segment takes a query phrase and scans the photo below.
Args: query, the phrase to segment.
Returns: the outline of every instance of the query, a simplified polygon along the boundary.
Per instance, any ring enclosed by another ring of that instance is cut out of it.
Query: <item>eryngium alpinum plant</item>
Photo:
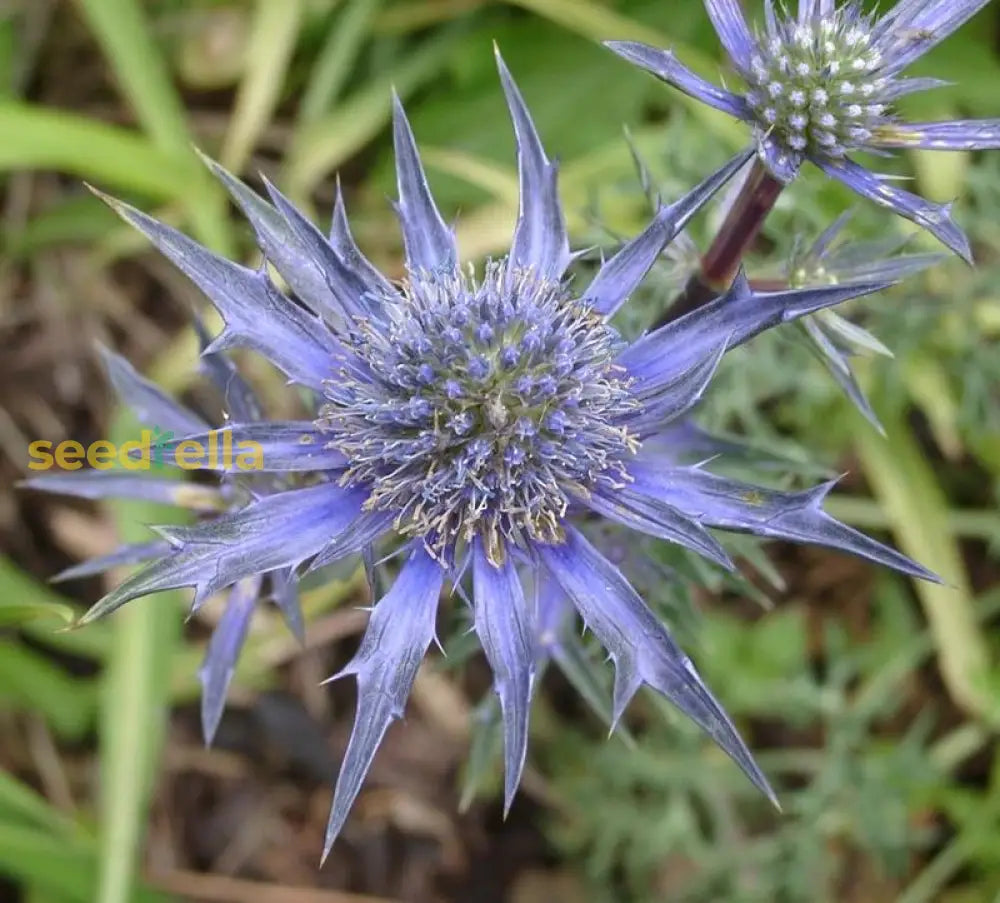
[[[723,354],[767,329],[886,287],[881,279],[774,292],[755,292],[742,275],[714,302],[628,345],[610,322],[664,249],[695,213],[753,156],[752,148],[738,155],[674,205],[662,207],[643,232],[607,261],[583,292],[572,291],[566,272],[573,259],[557,192],[557,175],[509,72],[497,59],[514,126],[520,179],[520,210],[509,255],[487,263],[480,274],[460,266],[455,236],[434,205],[405,113],[396,100],[393,124],[406,277],[396,285],[377,271],[354,244],[339,196],[328,238],[267,182],[268,202],[216,165],[212,168],[250,221],[264,256],[290,286],[295,299],[278,290],[265,268],[250,269],[217,256],[181,233],[124,204],[108,201],[197,284],[226,322],[207,354],[243,346],[263,355],[314,398],[315,418],[301,422],[229,424],[235,443],[248,434],[263,445],[264,469],[295,479],[295,488],[254,492],[245,506],[194,526],[161,528],[171,548],[102,599],[81,620],[85,624],[138,597],[172,587],[193,586],[195,607],[223,588],[289,569],[301,573],[359,553],[373,561],[385,546],[403,561],[389,591],[375,604],[358,652],[342,673],[358,680],[357,715],[335,790],[324,849],[329,853],[389,724],[402,713],[419,665],[434,636],[441,590],[470,583],[473,624],[494,675],[503,717],[507,807],[515,794],[525,758],[529,710],[540,651],[539,614],[574,610],[606,649],[616,669],[612,709],[615,722],[643,683],[662,693],[709,734],[773,801],[773,792],[728,718],[672,636],[620,573],[573,524],[582,518],[603,518],[693,550],[726,569],[734,565],[708,527],[838,548],[921,578],[935,579],[925,568],[826,515],[821,506],[832,483],[801,492],[779,492],[715,475],[703,466],[679,466],[668,445],[677,423],[701,398]],[[574,629],[559,617],[545,631]]]
[[[902,72],[988,4],[989,0],[901,0],[880,18],[865,11],[857,0],[798,0],[797,13],[776,10],[774,0],[765,0],[765,27],[752,31],[744,15],[741,0],[705,0],[705,6],[733,67],[746,86],[740,93],[711,84],[684,67],[671,52],[635,42],[607,42],[613,51],[697,99],[751,125],[760,156],[771,174],[783,184],[793,180],[807,160],[857,193],[921,225],[961,257],[972,262],[968,239],[951,217],[951,206],[936,204],[890,184],[886,178],[853,161],[850,155],[861,150],[883,155],[889,149],[975,150],[1000,147],[1000,119],[908,123],[899,121],[893,106],[901,97],[947,84],[932,77],[905,77]]]

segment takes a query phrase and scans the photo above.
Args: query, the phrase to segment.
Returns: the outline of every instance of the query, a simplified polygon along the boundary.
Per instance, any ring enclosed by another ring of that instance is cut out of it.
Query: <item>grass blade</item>
[[[304,129],[286,161],[285,183],[294,199],[307,198],[318,183],[386,126],[390,117],[390,92],[393,86],[403,99],[442,70],[450,59],[450,52],[461,27],[445,29],[440,35],[428,41],[385,75],[351,96],[332,113]]]
[[[0,771],[0,822],[9,823],[23,823],[35,829],[57,833],[72,830],[72,822],[58,810],[48,804],[46,800],[32,788],[16,779],[4,771]]]
[[[170,689],[170,664],[180,638],[179,603],[183,593],[169,592],[128,605],[111,619],[112,639],[103,679],[100,744],[101,790],[100,800],[101,828],[97,903],[128,903],[133,899],[136,870],[156,768],[163,742]],[[120,535],[125,542],[148,538],[149,532],[142,524],[170,521],[159,513],[159,508],[140,502],[119,502],[113,506]],[[137,433],[139,427],[131,418],[118,417],[111,439],[119,444]]]
[[[989,720],[996,718],[998,706],[987,691],[988,654],[984,638],[976,622],[972,591],[958,548],[949,530],[947,504],[941,488],[901,415],[879,410],[879,417],[886,430],[886,439],[882,440],[871,428],[859,423],[856,430],[856,446],[876,499],[884,506],[894,533],[902,550],[940,575],[950,585],[936,585],[916,580],[914,586],[923,606],[935,644],[941,676],[953,700],[972,715]]]
[[[4,137],[0,144],[0,171],[35,169],[57,170],[97,182],[118,191],[137,192],[158,200],[177,199],[190,189],[192,178],[198,175],[195,158],[182,159],[163,151],[137,132],[61,111],[49,110],[18,102],[0,103],[0,132]]]
[[[188,129],[183,104],[171,81],[167,65],[156,43],[140,3],[135,0],[77,0],[78,5],[115,74],[118,83],[152,142],[166,154],[175,158],[179,165],[195,165],[196,158],[191,149],[192,137]],[[193,226],[200,240],[218,252],[231,256],[234,248],[223,194],[202,169],[192,169],[184,196]]]
[[[261,133],[268,123],[277,104],[295,48],[302,21],[302,0],[285,0],[281,4],[269,0],[257,0],[246,53],[247,65],[238,91],[235,105],[220,155],[222,165],[235,172],[242,170]]]
[[[18,625],[31,621],[58,621],[64,626],[72,622],[74,615],[72,608],[60,596],[24,574],[7,559],[0,555],[0,627]]]
[[[94,903],[93,891],[98,870],[92,845],[83,838],[69,842],[63,837],[0,820],[0,872],[11,876],[47,899],[64,903]],[[128,898],[129,903],[168,903],[169,897],[137,886]],[[41,899],[37,895],[30,899]]]
[[[591,0],[506,0],[510,5],[523,8],[545,18],[571,31],[594,40],[627,40],[638,41],[662,47],[668,47],[673,43],[668,35]]]
[[[300,106],[299,124],[310,124],[321,118],[334,104],[341,93],[371,25],[372,19],[384,0],[352,0],[330,33],[316,61]]]
[[[425,165],[465,181],[488,192],[496,199],[508,204],[516,210],[519,199],[519,183],[516,169],[500,165],[489,159],[459,150],[426,146],[421,149],[421,157]]]
[[[152,32],[140,5],[132,0],[78,0],[78,4],[95,38],[101,46],[123,92],[143,127],[157,146],[165,150],[186,151],[189,140],[183,105],[171,82],[165,61],[152,37]]]
[[[13,639],[0,641],[0,703],[14,711],[30,712],[42,718],[59,737],[80,742],[93,727],[97,701],[95,682],[72,676],[49,657]]]

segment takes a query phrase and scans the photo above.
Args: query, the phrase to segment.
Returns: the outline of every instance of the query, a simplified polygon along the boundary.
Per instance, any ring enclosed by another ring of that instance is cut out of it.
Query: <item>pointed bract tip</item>
[[[225,172],[224,168],[214,159],[205,152],[197,145],[192,142],[191,148],[201,161],[212,173],[217,175],[221,172]]]
[[[502,818],[505,822],[509,815],[510,810],[516,796],[517,788],[517,783],[512,786],[505,786],[503,810],[502,813]],[[509,783],[506,780],[505,784]]]
[[[940,205],[940,214],[944,224],[917,222],[929,231],[958,256],[970,267],[974,267],[975,263],[968,234],[958,226],[953,217],[956,200],[951,201]]]
[[[61,634],[66,634],[74,632],[84,626],[81,622],[81,619],[77,618],[71,622],[54,630],[54,633]]]
[[[780,812],[782,808],[775,791],[766,777],[747,749],[742,750],[746,758],[734,756],[732,751],[723,746],[723,751],[727,753],[737,764],[756,789],[763,794],[776,810]]]
[[[858,296],[873,294],[892,288],[900,284],[901,280],[897,279],[884,279],[855,283],[850,285],[858,291]]]
[[[125,213],[124,211],[128,209],[128,205],[111,195],[105,192],[88,182],[84,182],[84,186],[94,195],[125,219]]]
[[[739,285],[744,286],[749,290],[749,281],[746,269],[745,263],[739,262],[735,275],[734,274],[732,281],[733,286]]]
[[[392,98],[392,109],[393,139],[396,158],[397,173],[400,163],[400,159],[409,156],[415,157],[419,160],[415,137],[404,106],[400,97],[393,89]]]
[[[203,681],[202,697],[203,701],[200,716],[203,743],[206,750],[211,750],[221,721],[223,712],[221,705],[217,711],[209,708],[205,701],[205,696],[204,683]]]
[[[80,629],[90,624],[99,619],[101,613],[95,611],[101,603],[97,603],[77,618],[72,624],[68,625],[67,630],[75,630]]]
[[[332,850],[342,825],[338,826],[336,831],[332,832],[332,825],[329,826],[324,840],[324,844],[320,859],[320,869],[324,866]]]
[[[617,697],[613,697],[612,704],[612,710],[609,725],[607,740],[611,739],[619,729],[622,719],[631,699],[619,700]],[[609,655],[608,660],[611,660]]]
[[[262,184],[269,197],[276,207],[282,202],[286,205],[290,206],[290,202],[285,198],[272,180],[265,174],[262,171],[259,175]]]
[[[755,785],[762,791],[768,800],[778,813],[783,813],[783,809],[776,793],[767,780],[761,775],[761,783],[754,781]]]
[[[513,83],[513,79],[509,69],[504,60],[500,51],[498,44],[494,41],[493,46],[496,65],[504,88],[506,93],[508,88],[508,84]]]
[[[533,137],[537,140],[537,135],[531,119],[530,113],[513,76],[500,54],[498,49],[495,56],[498,71],[503,91],[517,128],[519,115],[525,120]]]
[[[932,571],[928,569],[918,565],[920,572],[912,575],[918,579],[950,589],[954,590],[958,589],[957,584],[944,578]]]
[[[322,680],[317,686],[326,686],[338,680],[356,673],[354,670],[350,669],[350,665]]]
[[[741,263],[730,285],[729,292],[738,298],[747,298],[752,294],[752,290],[744,264]]]

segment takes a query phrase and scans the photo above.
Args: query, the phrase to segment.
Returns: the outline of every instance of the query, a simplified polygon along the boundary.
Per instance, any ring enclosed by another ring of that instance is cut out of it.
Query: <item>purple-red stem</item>
[[[703,258],[700,272],[692,277],[682,292],[669,307],[657,325],[668,323],[700,307],[717,296],[728,287],[736,274],[743,258],[756,239],[767,216],[773,208],[784,186],[768,172],[763,163],[756,159],[734,203],[708,251]]]

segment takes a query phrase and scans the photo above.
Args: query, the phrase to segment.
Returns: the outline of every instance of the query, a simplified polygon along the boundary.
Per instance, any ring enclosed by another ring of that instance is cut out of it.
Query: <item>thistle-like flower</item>
[[[842,241],[842,231],[852,214],[844,213],[809,246],[795,248],[788,263],[786,278],[792,287],[869,281],[873,279],[899,280],[923,271],[941,262],[944,255],[929,253],[900,253],[909,241],[908,237],[893,237],[879,241],[853,242]],[[832,310],[825,310],[800,321],[798,325],[810,347],[857,409],[881,432],[881,424],[855,377],[850,359],[859,354],[874,354],[892,357],[892,352],[870,332]]]
[[[184,235],[122,203],[110,202],[206,293],[226,322],[210,353],[241,345],[259,352],[318,399],[317,420],[288,425],[261,443],[265,469],[298,475],[301,487],[265,495],[202,526],[164,529],[173,550],[131,577],[82,616],[87,623],[142,595],[177,586],[195,586],[195,603],[244,579],[282,569],[320,566],[392,541],[404,560],[392,587],[375,605],[357,654],[339,676],[352,674],[358,682],[357,716],[335,789],[325,848],[338,836],[386,729],[402,713],[421,660],[435,636],[435,612],[446,581],[459,588],[471,580],[472,621],[492,670],[503,716],[507,807],[518,785],[526,753],[529,708],[536,676],[538,619],[551,607],[523,589],[530,574],[565,598],[608,651],[616,669],[612,713],[615,722],[643,683],[663,693],[708,733],[771,799],[773,792],[728,718],[670,634],[622,576],[571,522],[576,515],[601,516],[693,550],[724,567],[733,567],[709,526],[821,544],[856,554],[916,576],[935,579],[918,564],[827,516],[821,506],[830,484],[797,494],[773,491],[727,479],[657,453],[657,438],[699,401],[723,353],[766,329],[886,286],[881,281],[756,294],[742,277],[717,301],[626,346],[610,322],[672,238],[753,153],[742,152],[680,201],[659,211],[646,230],[610,258],[582,294],[572,292],[565,276],[572,259],[552,163],[544,151],[522,97],[497,58],[517,142],[522,201],[510,253],[477,276],[459,268],[455,238],[433,202],[405,113],[396,100],[393,125],[407,276],[393,285],[362,255],[351,235],[339,193],[328,239],[269,183],[269,203],[219,167],[212,167],[254,227],[259,246],[299,299],[294,302],[273,284],[266,269],[251,270],[214,255]],[[234,442],[249,427],[233,423]]]
[[[225,512],[239,512],[253,497],[288,489],[285,474],[270,472],[257,475],[223,472],[215,486],[163,477],[144,470],[150,462],[137,460],[135,469],[83,470],[37,476],[23,482],[24,488],[90,499],[123,498],[150,501],[188,510],[205,522]],[[304,639],[304,622],[293,568],[271,570],[266,581],[263,573],[249,575],[229,588],[224,613],[213,631],[199,676],[202,685],[201,718],[204,741],[211,744],[222,716],[229,687],[258,601],[270,599],[277,605],[289,629],[300,641]],[[211,427],[200,415],[184,407],[139,373],[123,358],[101,347],[107,375],[120,400],[142,422],[164,437],[151,454],[171,464],[178,442],[167,438],[203,434]],[[240,434],[249,441],[266,440],[273,449],[274,438],[282,433],[283,424],[263,421],[261,407],[255,393],[224,353],[203,353],[202,368],[221,397],[227,415],[240,425]],[[161,559],[170,554],[172,545],[165,537],[124,545],[109,554],[81,562],[57,574],[53,579],[62,582],[94,576],[116,568]],[[204,350],[208,346],[208,338],[197,318],[194,323]],[[296,425],[296,442],[304,434]],[[228,428],[224,425],[217,430],[217,438]]]
[[[881,153],[893,148],[923,148],[939,150],[974,150],[1000,147],[1000,119],[905,123],[894,116],[894,104],[900,97],[946,84],[932,77],[902,77],[903,71],[984,7],[990,0],[901,0],[879,19],[864,11],[858,0],[799,0],[797,15],[777,15],[773,0],[765,0],[765,27],[754,34],[745,20],[740,0],[705,0],[706,8],[734,69],[747,86],[741,94],[711,84],[686,68],[668,51],[633,42],[607,42],[613,51],[697,99],[752,125],[760,157],[774,177],[782,182],[791,182],[807,159],[861,195],[919,224],[970,263],[971,253],[967,237],[951,218],[951,206],[935,204],[888,183],[887,178],[854,162],[849,155],[860,150]]]

